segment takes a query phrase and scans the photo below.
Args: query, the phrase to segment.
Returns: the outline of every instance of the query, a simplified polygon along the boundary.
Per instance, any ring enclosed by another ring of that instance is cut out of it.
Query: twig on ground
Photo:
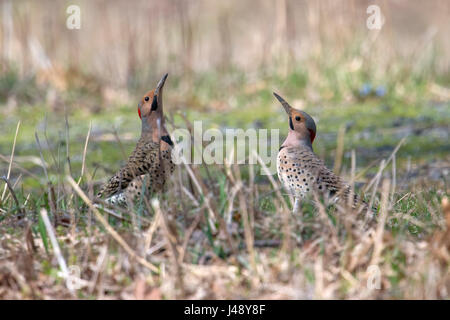
[[[105,228],[110,235],[118,242],[127,253],[139,263],[143,266],[147,268],[156,273],[160,270],[155,266],[137,254],[109,224],[106,220],[100,213],[96,207],[94,206],[92,202],[80,188],[73,179],[72,177],[68,176],[66,178],[69,183],[70,183],[72,187],[82,199],[91,209],[94,213],[96,217]]]
[[[21,121],[19,120],[17,124],[15,135],[14,137],[12,150],[9,162],[8,170],[7,174],[6,179],[10,179],[11,170],[14,157],[15,149],[17,138],[18,132],[20,127]],[[7,186],[7,184],[6,184],[3,191],[1,198],[1,201],[3,201],[6,192]]]

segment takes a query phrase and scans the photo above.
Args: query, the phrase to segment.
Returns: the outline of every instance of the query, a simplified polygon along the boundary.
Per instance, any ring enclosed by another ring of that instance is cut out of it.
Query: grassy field
[[[406,59],[394,54],[387,57],[377,48],[369,54],[363,48],[372,42],[357,33],[343,45],[345,34],[335,44],[323,41],[321,50],[310,49],[311,55],[291,58],[275,54],[272,65],[240,66],[231,62],[204,70],[193,63],[181,70],[178,64],[160,72],[135,66],[134,82],[123,84],[107,82],[106,75],[68,66],[24,75],[19,63],[2,61],[0,79],[0,175],[5,178],[0,183],[0,299],[180,299],[449,299],[450,289],[450,219],[449,188],[450,152],[450,78],[447,53],[440,51],[438,37],[420,44],[421,54],[414,52]],[[286,115],[272,95],[272,91],[280,92],[294,107],[307,111],[315,119],[318,131],[313,150],[327,165],[355,185],[356,191],[377,208],[377,223],[361,228],[355,212],[348,208],[316,202],[302,204],[301,215],[290,214],[292,199],[280,188],[277,176],[260,175],[261,165],[179,165],[165,193],[154,199],[145,199],[133,209],[105,208],[93,197],[100,185],[124,163],[141,132],[136,106],[142,94],[153,87],[164,71],[170,72],[164,94],[164,106],[170,132],[179,127],[187,128],[195,121],[202,121],[204,128],[255,128],[280,129],[280,144],[289,130]],[[79,59],[90,62],[94,61],[81,52]],[[237,18],[226,9],[230,22]],[[200,28],[192,17],[193,29]]]

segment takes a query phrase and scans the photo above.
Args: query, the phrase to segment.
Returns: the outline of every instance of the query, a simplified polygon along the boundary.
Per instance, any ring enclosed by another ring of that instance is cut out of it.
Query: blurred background
[[[22,121],[15,151],[19,157],[36,155],[34,133],[45,131],[56,140],[54,145],[64,144],[65,114],[69,116],[74,164],[79,160],[89,123],[93,123],[89,162],[124,160],[124,156],[115,152],[114,136],[119,136],[124,142],[125,153],[132,148],[139,133],[136,105],[142,94],[154,86],[163,73],[169,72],[169,79],[165,94],[166,115],[180,125],[182,113],[190,120],[203,120],[206,127],[251,127],[280,128],[283,134],[287,132],[285,115],[271,94],[275,89],[292,104],[309,112],[318,122],[317,153],[329,163],[333,162],[337,133],[340,128],[345,131],[345,163],[349,158],[349,150],[355,148],[362,165],[392,151],[401,138],[410,137],[399,155],[407,162],[415,164],[425,160],[448,157],[450,81],[449,71],[450,59],[449,24],[450,6],[449,1],[297,1],[291,0],[269,1],[192,1],[188,0],[150,1],[24,1],[1,0],[0,110],[2,133],[0,140],[0,153],[6,156],[10,151],[18,120]],[[379,5],[384,22],[381,30],[369,30],[366,25],[369,14],[365,12],[370,4]],[[67,7],[74,4],[80,6],[81,28],[71,30],[66,27]]]

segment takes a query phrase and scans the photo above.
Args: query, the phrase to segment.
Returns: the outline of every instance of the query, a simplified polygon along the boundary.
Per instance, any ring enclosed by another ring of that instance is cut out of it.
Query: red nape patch
[[[308,129],[308,130],[310,134],[311,143],[313,143],[314,140],[316,135],[314,131],[312,129]]]
[[[138,114],[141,119],[142,119],[141,114],[141,112],[139,108],[138,109]]]

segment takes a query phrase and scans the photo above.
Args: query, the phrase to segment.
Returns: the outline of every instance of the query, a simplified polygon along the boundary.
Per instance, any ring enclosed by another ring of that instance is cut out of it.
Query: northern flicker
[[[162,97],[164,84],[169,74],[165,74],[161,79],[155,89],[147,92],[142,98],[138,105],[138,114],[141,119],[142,126],[140,139],[138,141],[134,150],[128,159],[126,164],[102,186],[97,196],[107,197],[107,201],[112,204],[116,204],[125,205],[145,195],[160,192],[163,188],[166,181],[174,171],[174,163],[172,162],[171,153],[173,144],[164,124],[163,104]]]
[[[275,97],[279,100],[288,115],[289,123],[289,132],[287,137],[280,148],[277,159],[277,170],[279,179],[283,186],[295,199],[293,212],[299,211],[300,200],[308,198],[315,193],[337,201],[347,201],[351,193],[351,189],[344,181],[325,166],[322,160],[317,157],[313,150],[312,144],[316,136],[316,126],[312,117],[305,112],[293,108],[281,97],[274,92]],[[358,206],[359,199],[355,194],[350,204],[354,207]],[[366,208],[366,203],[360,203]]]

